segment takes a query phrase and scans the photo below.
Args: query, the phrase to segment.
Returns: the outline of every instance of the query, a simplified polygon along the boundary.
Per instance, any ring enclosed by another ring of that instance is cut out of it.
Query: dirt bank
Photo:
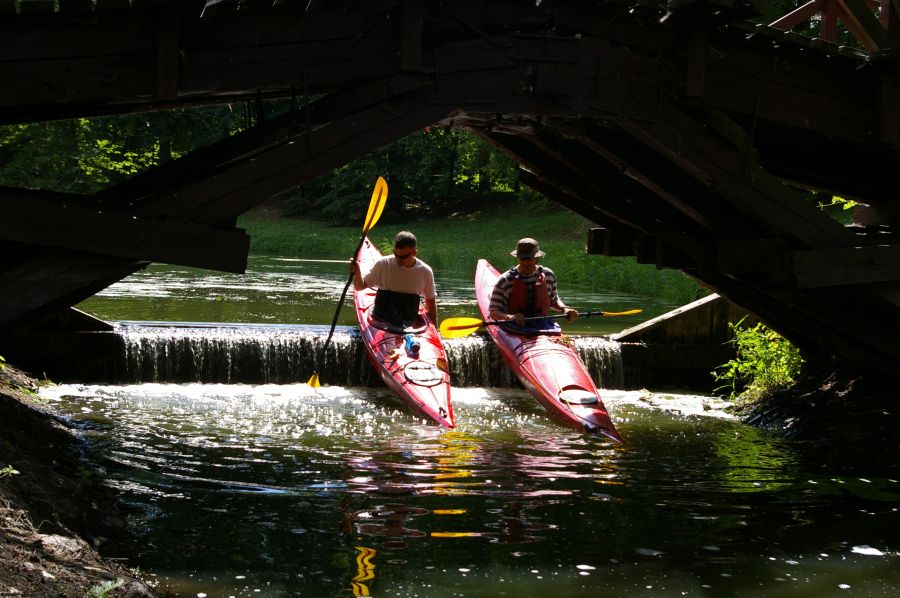
[[[82,444],[65,423],[42,407],[35,397],[35,381],[7,364],[0,364],[0,596],[55,597],[151,597],[154,593],[137,575],[102,553],[107,540],[124,531],[125,521],[118,511],[114,493],[102,484],[103,473],[81,458]]]
[[[791,387],[776,392],[759,403],[745,406],[742,412],[745,423],[772,431],[809,449],[808,453],[825,466],[858,471],[864,469],[873,474],[889,476],[900,474],[900,406],[897,401],[899,380],[870,372],[862,372],[837,363],[806,372],[801,380]]]

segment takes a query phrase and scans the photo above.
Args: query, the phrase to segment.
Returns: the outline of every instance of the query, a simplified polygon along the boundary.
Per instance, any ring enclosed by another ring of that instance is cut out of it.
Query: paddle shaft
[[[344,302],[350,286],[354,278],[354,273],[351,272],[349,276],[339,300],[331,325],[329,333],[322,347],[318,364],[316,371],[320,371],[324,360],[325,352],[332,338]],[[368,230],[365,230],[353,255],[354,261],[358,256],[360,251],[365,241]]]
[[[537,321],[547,319],[556,319],[565,318],[567,314],[562,313],[558,314],[543,316],[525,317],[524,322],[533,321]],[[581,312],[578,314],[578,318],[588,318],[592,316],[601,316],[605,313],[601,311],[590,312]],[[498,325],[511,323],[515,320],[503,321],[488,320],[481,322],[485,325]]]

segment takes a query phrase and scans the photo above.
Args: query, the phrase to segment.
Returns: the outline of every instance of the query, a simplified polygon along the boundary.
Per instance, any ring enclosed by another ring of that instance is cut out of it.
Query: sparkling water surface
[[[158,584],[160,594],[175,597],[395,596],[399,597],[702,596],[807,597],[900,595],[900,483],[877,455],[836,459],[856,447],[835,443],[828,454],[780,439],[729,417],[723,402],[712,397],[644,391],[601,390],[602,397],[626,443],[620,445],[557,425],[532,398],[496,374],[503,367],[477,359],[481,338],[457,339],[453,399],[458,428],[447,432],[415,416],[386,389],[355,384],[363,358],[347,360],[335,383],[314,390],[303,383],[313,364],[304,336],[279,325],[328,325],[347,275],[345,262],[256,256],[245,275],[226,275],[156,264],[108,288],[79,307],[106,319],[122,321],[125,353],[129,385],[60,385],[40,391],[85,437],[87,454],[101,465],[104,480],[118,490],[130,522],[130,537],[104,549]],[[644,309],[639,316],[582,320],[564,327],[602,361],[611,353],[586,341],[584,335],[608,335],[675,307],[644,297],[602,294],[564,284],[566,302],[581,309]],[[438,273],[441,317],[477,315],[471,281]],[[175,322],[209,322],[182,342],[170,329]],[[331,349],[344,358],[353,342],[341,328]],[[353,326],[352,310],[344,309],[338,324]],[[249,368],[260,383],[238,383]],[[614,367],[600,381],[620,378]],[[221,323],[252,323],[251,330]]]
[[[647,596],[895,596],[900,585],[897,563],[900,485],[893,479],[832,472],[789,443],[732,419],[721,400],[702,396],[607,390],[601,394],[626,442],[620,445],[559,426],[525,392],[514,389],[454,388],[458,428],[447,432],[414,416],[386,390],[329,386],[313,389],[306,385],[141,384],[126,386],[55,386],[42,391],[80,430],[128,509],[133,538],[115,548],[171,596],[590,596],[620,594]]]

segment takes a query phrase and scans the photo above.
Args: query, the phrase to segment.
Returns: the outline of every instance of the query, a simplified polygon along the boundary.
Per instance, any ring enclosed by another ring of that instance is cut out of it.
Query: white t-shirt
[[[427,300],[436,298],[436,293],[434,277],[432,268],[417,258],[413,266],[409,267],[401,266],[394,256],[384,256],[374,263],[371,269],[362,277],[366,287],[375,287],[396,292],[420,295]]]

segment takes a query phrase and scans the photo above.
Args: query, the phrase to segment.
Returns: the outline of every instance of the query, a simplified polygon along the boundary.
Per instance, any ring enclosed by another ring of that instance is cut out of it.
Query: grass
[[[389,251],[394,233],[404,228],[412,231],[419,240],[419,256],[437,271],[473,276],[478,258],[484,258],[500,269],[514,265],[514,260],[509,254],[519,238],[529,236],[537,239],[547,256],[543,261],[566,283],[583,284],[596,291],[626,293],[659,298],[676,303],[687,303],[704,295],[705,291],[692,279],[679,271],[656,269],[653,265],[637,264],[634,258],[614,258],[586,254],[585,247],[588,229],[597,225],[563,208],[532,213],[513,206],[507,209],[487,211],[476,214],[416,222],[394,223],[379,222],[369,236],[384,252]],[[251,213],[242,217],[238,224],[251,236],[251,253],[322,259],[334,259],[347,256],[357,244],[361,231],[359,227],[331,226],[318,221],[268,217]]]

